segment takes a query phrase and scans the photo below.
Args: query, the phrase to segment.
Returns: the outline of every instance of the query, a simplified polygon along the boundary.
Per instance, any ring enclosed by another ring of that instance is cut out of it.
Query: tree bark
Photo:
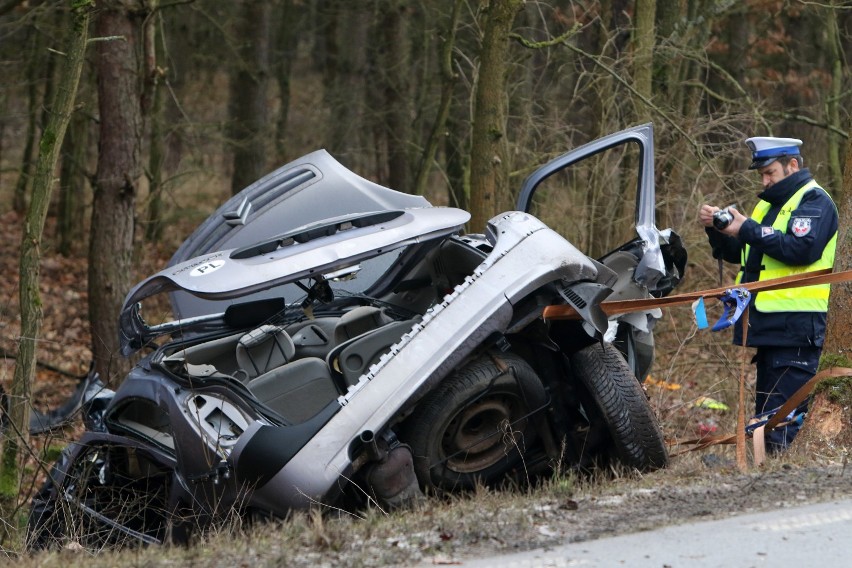
[[[825,42],[827,62],[831,72],[831,80],[828,91],[826,103],[826,109],[827,121],[830,126],[841,127],[840,111],[843,86],[844,66],[835,0],[832,0],[825,9]],[[842,140],[836,132],[829,130],[828,135],[828,148],[829,170],[831,174],[830,189],[835,191],[840,188],[843,181],[841,165]]]
[[[475,101],[473,122],[470,167],[470,206],[472,217],[469,225],[472,231],[483,231],[488,220],[501,209],[501,201],[508,190],[508,154],[506,137],[506,122],[507,110],[505,86],[506,62],[509,47],[508,38],[515,16],[523,8],[523,0],[492,0],[485,9],[484,31],[480,53],[479,73],[474,96]]]
[[[837,379],[826,379],[817,385],[815,392],[832,392],[830,396],[816,396],[811,400],[808,416],[794,442],[791,451],[811,457],[822,455],[827,448],[849,451],[852,447],[852,422],[849,418],[849,405],[852,401],[852,381],[848,376]],[[823,369],[835,367],[852,368],[852,283],[832,284],[828,311],[826,335],[819,367]],[[852,226],[845,222],[852,214],[852,143],[847,141],[842,186],[834,194],[840,220],[837,242],[834,271],[838,272],[852,269]],[[848,130],[852,133],[852,119]]]
[[[634,82],[637,92],[647,100],[651,100],[652,96],[653,62],[653,54],[655,39],[655,22],[656,0],[636,0],[634,18]],[[644,122],[650,119],[651,113],[645,102],[640,99],[636,101],[636,114],[639,120]]]
[[[267,141],[270,133],[267,95],[270,77],[270,38],[272,6],[268,3],[249,0],[242,5],[239,40],[243,42],[239,50],[240,57],[238,72],[231,77],[229,111],[231,124],[230,137],[234,146],[231,188],[234,195],[267,172]]]
[[[37,72],[39,68],[41,45],[40,39],[42,35],[38,30],[32,29],[28,32],[32,34],[30,40],[30,59],[28,63],[27,78],[28,82],[27,95],[28,99],[27,126],[19,176],[15,188],[13,196],[13,209],[19,213],[23,213],[27,207],[27,191],[30,185],[34,165],[33,156],[38,127],[38,110],[40,101],[37,80]]]
[[[411,109],[411,97],[409,77],[411,66],[407,35],[405,11],[405,3],[398,0],[380,0],[377,6],[379,15],[378,20],[379,41],[381,46],[378,57],[379,64],[378,75],[383,102],[380,120],[383,125],[383,135],[387,149],[387,166],[388,176],[387,183],[390,187],[399,191],[412,192],[412,169],[410,155],[412,114]]]
[[[118,317],[120,309],[133,277],[132,259],[134,230],[134,209],[141,169],[142,114],[141,109],[141,82],[137,52],[140,38],[143,7],[133,0],[112,0],[100,4],[96,26],[97,37],[115,39],[97,42],[97,60],[100,130],[97,173],[95,181],[88,268],[89,288],[89,310],[94,368],[106,382],[113,376],[121,377],[129,368],[129,364],[118,356]]]
[[[78,111],[72,116],[63,145],[60,170],[59,205],[57,213],[57,224],[58,252],[67,258],[77,250],[84,250],[79,243],[84,240],[84,225],[82,221],[85,208],[85,195],[87,180],[86,172],[89,137],[89,117]]]
[[[21,334],[11,390],[10,405],[10,428],[4,441],[2,459],[0,463],[0,518],[7,520],[2,523],[3,541],[8,544],[10,533],[14,534],[18,527],[9,519],[14,519],[13,510],[20,486],[20,470],[18,465],[21,454],[28,445],[29,433],[30,396],[36,368],[36,343],[41,331],[43,312],[39,288],[39,267],[42,237],[54,181],[54,170],[72,111],[84,60],[88,31],[89,14],[95,3],[76,0],[70,3],[73,7],[73,33],[70,37],[66,60],[54,105],[44,129],[39,146],[39,154],[34,175],[32,197],[24,226],[20,250],[20,276],[19,289],[21,316]]]
[[[453,5],[453,10],[443,34],[444,38],[441,48],[439,63],[439,69],[441,81],[441,96],[436,117],[429,134],[418,166],[414,188],[414,193],[421,195],[425,193],[430,171],[448,120],[454,91],[457,80],[457,76],[453,68],[453,51],[455,47],[455,37],[461,12],[462,0],[454,0]]]
[[[295,6],[293,0],[283,0],[276,8],[278,25],[275,34],[276,56],[274,62],[275,76],[279,89],[279,108],[276,123],[276,148],[278,161],[287,162],[286,157],[291,146],[287,141],[288,133],[287,129],[290,107],[290,101],[291,75],[293,64],[297,57],[298,35],[303,23],[302,9]]]
[[[325,0],[322,4],[321,17],[326,20],[322,30],[323,51],[325,58],[323,69],[324,102],[328,115],[325,144],[329,151],[349,168],[361,169],[366,161],[363,157],[369,155],[368,145],[364,142],[365,134],[369,127],[364,119],[367,96],[366,90],[367,45],[370,41],[367,34],[369,13],[365,10],[362,2],[345,2],[341,0]]]
[[[158,45],[161,38],[157,32],[160,14],[156,13],[153,17],[147,19],[143,29],[145,61],[145,86],[142,107],[144,118],[150,124],[148,165],[146,172],[148,183],[148,202],[145,227],[145,239],[149,242],[158,242],[162,236],[163,222],[162,200],[163,186],[163,172],[166,152],[165,143],[165,121],[163,83],[165,79],[165,72],[158,63],[163,57]],[[150,0],[151,10],[157,10],[158,0]]]

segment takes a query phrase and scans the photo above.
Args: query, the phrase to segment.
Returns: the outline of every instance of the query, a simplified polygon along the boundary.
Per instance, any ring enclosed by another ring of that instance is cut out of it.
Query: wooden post
[[[747,360],[747,336],[749,316],[749,310],[747,306],[741,317],[743,327],[742,340],[742,351],[741,366],[739,382],[739,389],[736,432],[736,454],[737,466],[740,471],[745,472],[748,470],[748,465],[746,451],[745,418],[745,380]]]

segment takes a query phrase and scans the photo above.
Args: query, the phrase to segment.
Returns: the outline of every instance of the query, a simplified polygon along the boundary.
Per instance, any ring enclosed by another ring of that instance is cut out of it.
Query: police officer
[[[720,208],[705,204],[700,209],[699,218],[708,235],[714,258],[740,264],[737,283],[760,281],[833,267],[838,225],[837,209],[827,192],[817,184],[803,162],[800,152],[801,140],[791,138],[756,137],[745,140],[753,155],[749,170],[757,170],[764,188],[750,218],[730,207],[731,222],[721,230],[714,228],[713,215]],[[757,369],[756,392],[756,413],[760,415],[776,410],[815,374],[824,341],[829,293],[829,284],[772,291],[757,292],[751,296],[747,345],[757,348],[753,362]],[[777,453],[790,445],[799,428],[798,423],[768,433],[767,450]],[[734,326],[734,344],[742,345],[742,326]],[[805,402],[798,411],[807,410]]]

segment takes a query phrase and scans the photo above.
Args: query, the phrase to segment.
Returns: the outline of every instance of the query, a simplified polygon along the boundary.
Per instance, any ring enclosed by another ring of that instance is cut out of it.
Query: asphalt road
[[[458,561],[454,565],[484,568],[571,567],[690,568],[809,567],[814,566],[826,568],[852,566],[852,499],[788,508],[772,512],[740,515],[725,519],[665,527],[655,530],[565,545],[552,548],[490,558]]]

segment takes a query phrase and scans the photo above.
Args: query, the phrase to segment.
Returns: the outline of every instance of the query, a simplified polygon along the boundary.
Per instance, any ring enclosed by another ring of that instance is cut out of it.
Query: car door
[[[658,230],[656,221],[653,124],[648,123],[623,130],[600,138],[559,156],[539,168],[526,178],[519,193],[517,209],[536,215],[578,247],[615,271],[619,278],[609,299],[615,300],[657,297],[670,293],[682,278],[687,256],[678,235],[670,229]],[[660,309],[618,317],[611,324],[612,340],[625,356],[638,378],[645,379],[653,358],[653,322],[661,316]]]

